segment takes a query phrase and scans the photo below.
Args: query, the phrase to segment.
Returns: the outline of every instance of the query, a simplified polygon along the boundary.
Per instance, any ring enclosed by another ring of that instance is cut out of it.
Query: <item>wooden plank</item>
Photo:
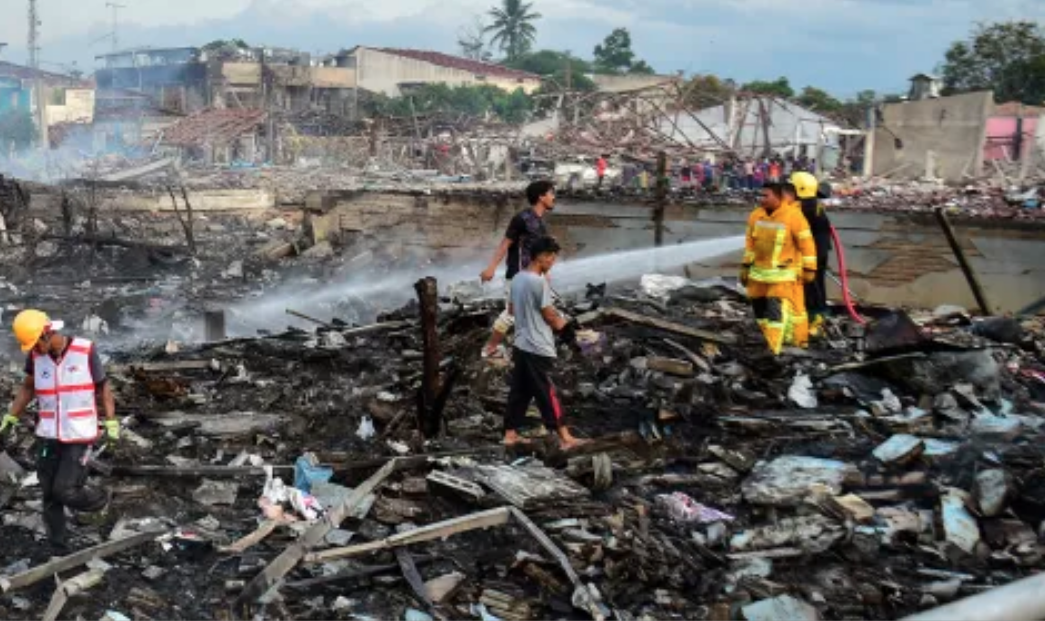
[[[403,548],[395,549],[395,556],[405,579],[412,589],[417,597],[429,607],[431,607],[432,603],[428,596],[424,585],[424,581],[419,572],[417,566],[408,550]]]
[[[0,577],[0,590],[5,593],[31,585],[53,575],[85,564],[95,558],[105,558],[164,536],[165,532],[141,533],[119,540],[103,543],[51,561],[13,576]]]
[[[121,365],[114,365],[108,368],[110,371],[116,373],[124,373],[136,370],[146,372],[165,372],[182,371],[205,370],[212,368],[212,361],[208,360],[183,360],[181,361],[149,362],[143,362]]]
[[[219,548],[219,552],[232,553],[241,553],[257,544],[263,540],[275,530],[279,525],[278,521],[270,520],[266,520],[254,531],[248,535],[229,545]]]
[[[630,322],[692,338],[701,339],[723,344],[736,344],[736,337],[728,333],[711,332],[648,316],[618,308],[613,308],[605,311],[604,316],[616,317]]]
[[[76,576],[64,582],[59,583],[54,593],[47,609],[42,618],[43,621],[55,621],[69,598],[98,585],[102,580],[106,572],[101,569],[93,569]]]
[[[322,542],[330,531],[338,527],[345,518],[356,511],[359,505],[399,467],[399,460],[391,459],[381,469],[353,490],[342,503],[334,507],[317,523],[308,529],[298,541],[288,547],[248,584],[234,603],[233,612],[245,617],[249,616],[247,608],[276,585],[317,545]]]
[[[377,551],[395,548],[447,537],[468,531],[504,525],[510,520],[509,507],[500,507],[486,511],[470,514],[449,520],[426,525],[410,531],[393,535],[381,540],[309,554],[304,560],[309,563],[318,563],[357,556]]]

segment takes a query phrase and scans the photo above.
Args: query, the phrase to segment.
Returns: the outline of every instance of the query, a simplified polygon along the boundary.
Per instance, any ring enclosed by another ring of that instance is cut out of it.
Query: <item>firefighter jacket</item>
[[[771,213],[759,206],[751,215],[748,222],[743,266],[750,281],[768,284],[799,283],[804,277],[803,270],[815,272],[817,268],[817,255],[812,233],[798,203],[791,202],[783,204]]]

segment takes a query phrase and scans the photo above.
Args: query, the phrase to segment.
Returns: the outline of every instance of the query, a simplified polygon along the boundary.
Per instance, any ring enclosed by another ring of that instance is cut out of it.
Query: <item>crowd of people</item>
[[[727,190],[758,190],[766,183],[779,183],[795,172],[806,172],[815,173],[817,166],[816,159],[801,155],[797,157],[790,154],[786,156],[775,155],[771,157],[748,159],[728,157],[713,163],[711,159],[695,163],[680,161],[671,168],[669,175],[674,187],[696,191],[715,192]],[[655,182],[655,168],[648,164],[625,163],[622,167],[620,185],[624,188],[642,191],[650,190]]]

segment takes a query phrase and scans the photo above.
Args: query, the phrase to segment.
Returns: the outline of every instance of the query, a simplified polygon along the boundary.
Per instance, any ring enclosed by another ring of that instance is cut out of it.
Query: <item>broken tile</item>
[[[946,540],[968,554],[972,554],[980,540],[979,528],[976,520],[967,510],[966,503],[969,499],[967,493],[950,487],[941,498],[941,514]]]

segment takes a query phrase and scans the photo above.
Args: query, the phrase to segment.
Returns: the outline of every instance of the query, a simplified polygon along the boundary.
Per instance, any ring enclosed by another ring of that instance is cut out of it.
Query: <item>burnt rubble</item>
[[[828,323],[826,339],[811,349],[770,357],[740,295],[726,284],[693,284],[673,292],[596,288],[563,304],[591,332],[579,347],[563,346],[557,375],[569,424],[592,443],[566,454],[545,440],[534,417],[531,448],[505,450],[500,444],[508,368],[478,358],[499,303],[459,296],[416,301],[363,325],[319,321],[318,328],[192,344],[112,351],[109,371],[126,431],[122,442],[95,458],[94,475],[115,491],[112,508],[101,520],[82,519],[75,532],[73,556],[48,560],[27,428],[0,455],[0,504],[6,541],[0,554],[0,614],[5,618],[467,618],[500,619],[559,618],[895,618],[984,592],[1042,569],[1040,534],[1045,516],[1041,437],[1045,411],[1045,332],[1040,319],[982,320],[950,308],[940,313],[862,309],[873,319],[866,328],[838,315]],[[433,382],[440,405],[419,397]],[[423,307],[437,322],[425,337]]]

